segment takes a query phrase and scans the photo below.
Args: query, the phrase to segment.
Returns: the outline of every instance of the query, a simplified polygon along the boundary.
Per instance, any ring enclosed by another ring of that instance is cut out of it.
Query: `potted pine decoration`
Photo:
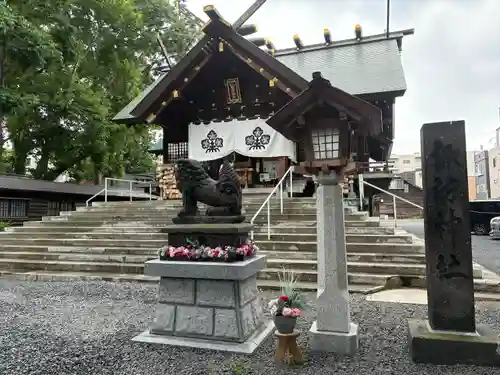
[[[296,288],[297,278],[293,271],[283,269],[279,276],[280,286],[280,297],[269,302],[268,306],[273,316],[275,326],[278,332],[282,334],[292,334],[296,325],[297,317],[302,316],[305,306],[301,299],[300,293]]]

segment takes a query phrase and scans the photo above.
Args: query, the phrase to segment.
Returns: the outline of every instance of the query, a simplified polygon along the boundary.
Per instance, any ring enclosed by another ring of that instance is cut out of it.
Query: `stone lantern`
[[[315,72],[308,88],[301,93],[281,109],[267,121],[269,125],[289,139],[301,145],[304,152],[298,154],[299,163],[308,173],[315,174],[322,172],[334,171],[338,174],[350,172],[357,169],[357,154],[366,152],[364,139],[368,136],[376,136],[382,132],[382,115],[380,109],[335,87],[327,80],[322,77],[320,72]]]
[[[358,168],[356,155],[366,150],[360,149],[360,145],[366,145],[365,138],[371,135],[376,136],[382,131],[382,115],[380,109],[333,86],[316,71],[308,87],[267,121],[270,126],[303,147],[303,153],[299,152],[298,160],[307,172],[315,175],[318,185],[316,197],[317,201],[317,246],[318,276],[317,319],[311,327],[309,344],[312,350],[332,352],[341,355],[353,355],[358,349],[358,326],[350,320],[344,217],[342,186],[344,174],[355,172]]]

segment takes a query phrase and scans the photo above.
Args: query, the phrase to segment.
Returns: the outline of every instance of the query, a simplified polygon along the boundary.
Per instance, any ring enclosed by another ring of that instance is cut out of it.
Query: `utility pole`
[[[390,0],[387,0],[386,21],[386,37],[389,38],[389,33],[390,33],[389,29],[390,23]]]

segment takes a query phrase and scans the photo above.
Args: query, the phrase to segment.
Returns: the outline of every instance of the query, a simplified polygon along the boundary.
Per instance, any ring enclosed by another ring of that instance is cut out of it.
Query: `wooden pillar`
[[[163,157],[163,164],[168,164],[169,160],[168,151],[168,141],[165,128],[162,128],[162,139]]]

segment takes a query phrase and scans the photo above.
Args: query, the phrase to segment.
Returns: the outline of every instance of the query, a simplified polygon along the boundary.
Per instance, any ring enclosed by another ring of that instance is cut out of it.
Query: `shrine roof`
[[[304,47],[299,50],[295,48],[276,51],[275,58],[306,79],[309,80],[313,72],[318,71],[336,87],[353,95],[361,95],[390,92],[398,96],[403,94],[407,87],[400,54],[403,35],[413,35],[413,29],[389,33],[389,37],[385,34],[369,36],[365,37],[359,42],[354,39],[333,42],[329,45],[319,44]]]
[[[402,96],[407,88],[400,56],[401,45],[403,36],[413,34],[413,29],[363,37],[360,41],[353,39],[335,41],[328,45],[320,44],[305,46],[299,50],[293,48],[276,51],[274,58],[266,52],[239,35],[230,27],[217,22],[209,22],[204,30],[206,34],[170,72],[164,73],[159,77],[116,115],[112,120],[121,123],[143,123],[142,115],[146,108],[163,94],[166,88],[186,70],[196,58],[207,52],[207,48],[214,38],[220,37],[244,50],[249,54],[264,62],[280,79],[287,79],[287,87],[292,87],[294,91],[299,92],[306,88],[313,72],[318,71],[335,86],[351,95],[362,96],[373,94],[389,93],[395,96]]]

